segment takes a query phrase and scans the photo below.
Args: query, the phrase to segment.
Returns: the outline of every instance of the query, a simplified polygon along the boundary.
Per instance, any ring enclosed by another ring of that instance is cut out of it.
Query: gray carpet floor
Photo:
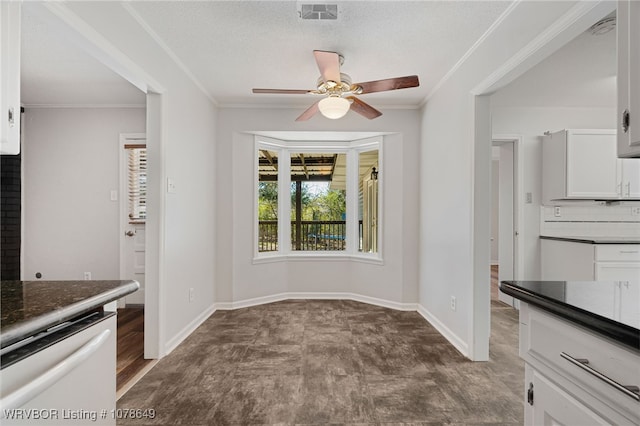
[[[416,312],[403,312],[352,301],[290,300],[231,311],[217,311],[177,348],[163,359],[118,402],[118,408],[155,410],[155,419],[120,419],[117,424],[126,425],[156,424],[163,425],[288,425],[353,424],[368,425],[523,424],[524,365],[517,353],[518,329],[517,311],[499,303],[492,304],[492,335],[489,362],[469,362]]]

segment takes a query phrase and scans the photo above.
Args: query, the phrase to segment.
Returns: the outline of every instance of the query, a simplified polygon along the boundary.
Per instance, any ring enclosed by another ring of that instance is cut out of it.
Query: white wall
[[[415,110],[383,110],[384,116],[371,121],[352,113],[337,121],[331,121],[319,115],[304,123],[294,122],[301,109],[245,109],[221,108],[219,116],[217,176],[218,180],[218,222],[217,301],[234,304],[282,293],[354,293],[395,303],[415,303],[417,299],[417,236],[419,112]],[[383,151],[384,212],[383,235],[384,265],[376,265],[346,260],[293,260],[270,263],[253,264],[254,224],[254,136],[249,131],[289,131],[394,132],[385,137]]]
[[[494,134],[517,134],[522,136],[522,144],[524,161],[523,182],[524,192],[531,192],[533,197],[532,203],[522,205],[524,222],[521,231],[524,253],[524,271],[521,279],[540,279],[540,212],[543,168],[542,161],[542,137],[545,131],[555,131],[567,128],[581,128],[598,129],[615,128],[616,112],[615,108],[570,108],[548,107],[509,107],[492,107],[492,124]]]
[[[44,280],[83,280],[83,272],[91,272],[93,279],[119,279],[119,201],[110,201],[110,191],[119,189],[119,133],[145,133],[145,108],[27,108],[23,117],[23,202],[24,226],[22,279],[35,280],[35,272],[41,272]]]
[[[492,29],[491,33],[479,41],[467,58],[430,97],[425,105],[421,121],[420,200],[420,260],[419,308],[462,352],[477,360],[488,359],[489,315],[489,260],[490,196],[491,128],[486,136],[490,119],[485,111],[488,107],[482,99],[474,99],[473,93],[482,93],[502,77],[494,73],[502,67],[506,70],[502,75],[505,79],[515,77],[512,73],[523,72],[519,65],[536,63],[549,53],[528,44],[548,28],[574,6],[575,2],[522,2],[514,4]],[[450,309],[450,299],[453,295],[457,301],[456,311]],[[543,42],[534,46],[546,46],[553,36]],[[572,18],[567,25],[573,25],[581,20]],[[527,54],[514,60],[522,51]]]
[[[41,8],[64,34],[141,89],[156,93],[147,99],[148,199],[146,274],[145,356],[161,357],[170,351],[213,311],[215,300],[215,243],[216,199],[215,174],[217,109],[211,100],[172,57],[145,28],[128,4],[119,2],[85,2],[51,3],[29,5]],[[169,176],[176,183],[176,193],[166,194],[166,180]],[[195,300],[189,302],[189,287],[194,289]]]

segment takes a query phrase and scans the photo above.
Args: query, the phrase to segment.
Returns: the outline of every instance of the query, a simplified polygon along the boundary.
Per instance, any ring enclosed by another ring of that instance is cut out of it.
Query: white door
[[[145,226],[145,212],[140,213],[140,205],[145,205],[144,201],[141,202],[141,197],[146,198],[146,154],[140,160],[140,150],[146,146],[146,136],[142,134],[123,134],[120,138],[120,181],[121,194],[120,201],[121,221],[120,231],[120,278],[137,280],[140,284],[140,289],[119,301],[119,308],[128,305],[141,305],[145,303],[145,249],[146,245]]]

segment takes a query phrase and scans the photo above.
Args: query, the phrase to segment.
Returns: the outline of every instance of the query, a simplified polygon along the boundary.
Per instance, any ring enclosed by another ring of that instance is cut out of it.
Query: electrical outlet
[[[193,302],[194,298],[194,288],[189,288],[189,302]]]
[[[83,277],[84,275],[84,280],[91,280],[91,272],[84,272]]]
[[[555,206],[557,207],[554,207],[554,217],[561,217],[561,208],[559,206]]]
[[[632,215],[639,216],[640,216],[640,206],[638,207],[632,207],[631,209]]]
[[[452,311],[456,311],[456,298],[455,296],[451,296],[450,302],[450,306]]]

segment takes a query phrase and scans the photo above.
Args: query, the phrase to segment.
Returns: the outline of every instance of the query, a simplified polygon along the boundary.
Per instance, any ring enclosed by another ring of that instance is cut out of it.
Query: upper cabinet
[[[618,62],[617,75],[618,97],[618,134],[617,153],[618,157],[640,157],[640,24],[640,1],[619,0],[617,12],[617,50]]]
[[[20,45],[21,2],[16,0],[3,1],[0,4],[0,137],[0,154],[18,154],[20,149]]]
[[[551,204],[555,201],[572,199],[579,200],[621,200],[640,199],[640,159],[617,159],[616,154],[616,130],[564,130],[546,134],[543,140],[543,155],[542,159],[543,173],[543,204]]]

